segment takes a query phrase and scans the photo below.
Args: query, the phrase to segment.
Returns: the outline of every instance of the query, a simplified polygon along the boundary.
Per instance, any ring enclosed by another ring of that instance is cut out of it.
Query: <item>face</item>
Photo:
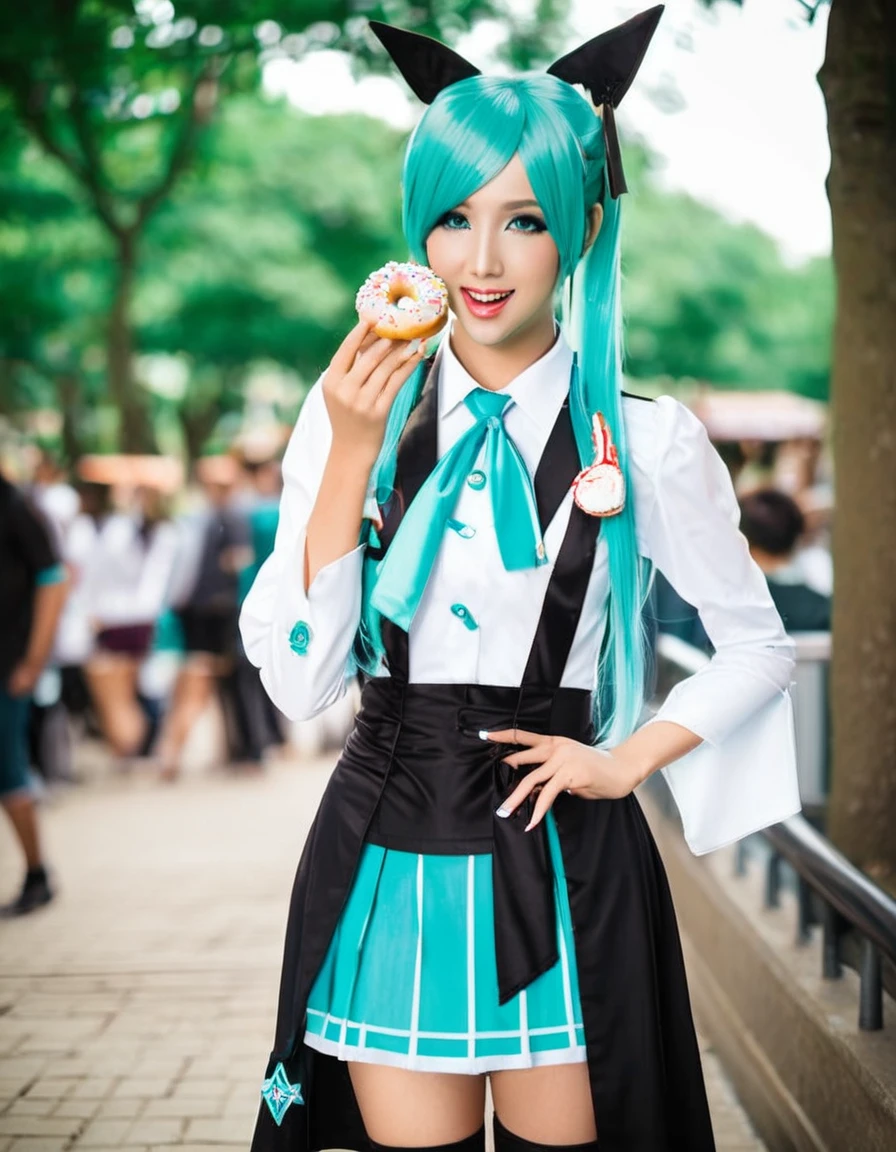
[[[554,323],[553,295],[559,272],[559,255],[520,159],[516,154],[500,174],[440,219],[426,241],[429,266],[446,282],[450,306],[456,318],[453,341],[509,350],[533,343],[548,347],[553,339]]]

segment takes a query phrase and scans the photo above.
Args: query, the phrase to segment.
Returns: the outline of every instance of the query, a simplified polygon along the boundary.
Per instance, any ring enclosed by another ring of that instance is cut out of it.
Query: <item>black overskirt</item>
[[[637,799],[589,801],[561,794],[553,808],[561,845],[573,925],[591,1089],[601,1152],[712,1152],[714,1146],[676,919],[663,865]],[[378,697],[373,706],[363,707],[322,799],[299,865],[289,910],[276,1035],[267,1076],[282,1062],[291,1083],[301,1083],[305,1104],[290,1106],[279,1127],[262,1101],[251,1152],[308,1152],[336,1146],[363,1150],[369,1147],[344,1063],[303,1045],[306,1002],[347,898],[365,840],[374,835],[375,818],[394,763],[406,761],[400,734],[407,729],[398,706],[390,716]],[[405,708],[421,705],[414,685]],[[466,688],[440,685],[450,695]],[[555,728],[546,714],[543,728]],[[480,758],[492,751],[480,744]],[[397,693],[404,700],[407,686]]]

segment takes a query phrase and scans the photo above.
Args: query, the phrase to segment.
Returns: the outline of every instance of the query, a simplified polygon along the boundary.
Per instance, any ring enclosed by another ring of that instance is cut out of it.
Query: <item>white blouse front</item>
[[[663,396],[654,402],[622,397],[639,552],[659,568],[682,597],[696,607],[716,653],[703,670],[676,686],[653,719],[675,722],[700,736],[705,743],[664,770],[683,816],[687,839],[694,851],[704,852],[799,810],[789,692],[794,654],[764,580],[738,530],[739,510],[728,473],[697,418],[674,398]],[[360,619],[361,547],[320,570],[306,595],[303,585],[305,531],[328,454],[332,434],[319,381],[305,402],[283,462],[284,487],[275,549],[262,567],[242,609],[241,626],[245,647],[273,701],[291,718],[309,718],[342,696],[351,646]],[[465,485],[409,633],[410,681],[518,685],[522,677],[555,559],[566,530],[573,496],[569,491],[545,534],[548,564],[510,573],[501,564],[487,487]],[[505,425],[533,476],[569,387],[573,355],[561,336],[549,352],[503,389],[515,402],[506,409]],[[594,689],[598,656],[606,622],[608,571],[606,543],[600,536],[586,598],[561,685]],[[438,450],[442,456],[474,420],[462,400],[477,385],[455,357],[446,338],[435,361],[439,389]],[[301,644],[295,642],[294,626],[305,624]]]

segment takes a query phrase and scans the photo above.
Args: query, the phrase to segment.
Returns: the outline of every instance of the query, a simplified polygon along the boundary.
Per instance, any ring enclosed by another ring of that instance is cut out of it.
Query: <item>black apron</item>
[[[496,947],[500,999],[506,1001],[557,961],[553,882],[544,826],[525,834],[532,801],[506,821],[493,814],[521,776],[501,762],[511,749],[479,740],[477,731],[516,727],[593,742],[591,693],[559,686],[582,610],[601,523],[573,505],[520,687],[408,683],[408,635],[386,620],[382,630],[390,676],[367,681],[355,724],[322,799],[300,862],[290,904],[275,1041],[266,1076],[282,1063],[291,1084],[301,1083],[304,1105],[291,1104],[278,1126],[262,1100],[251,1152],[309,1152],[337,1146],[364,1151],[369,1147],[345,1063],[303,1045],[307,999],[347,898],[364,842],[421,853],[492,853]],[[589,1073],[601,1152],[713,1152],[714,1146],[674,912],[662,864],[636,798],[589,802],[562,793],[552,806],[561,845],[573,925]],[[407,507],[437,461],[437,390],[433,372],[400,440],[394,497],[385,509],[381,545],[386,550]],[[580,466],[567,401],[561,410],[536,471],[535,490],[542,532],[554,517]]]

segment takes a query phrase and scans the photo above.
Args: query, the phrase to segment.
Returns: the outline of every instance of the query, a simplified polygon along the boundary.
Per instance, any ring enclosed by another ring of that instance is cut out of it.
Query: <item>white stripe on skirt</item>
[[[563,981],[563,991],[570,1046],[576,1046],[576,1032],[569,965],[569,961],[564,935],[561,930],[558,935]]]
[[[412,1068],[417,1055],[419,1032],[419,1026],[421,991],[423,935],[424,856],[418,853],[417,860],[416,889],[417,905],[417,940],[411,1020],[408,1057]]]
[[[467,877],[467,901],[466,916],[467,938],[467,975],[468,1059],[473,1060],[475,1056],[476,1013],[475,1008],[475,920],[474,912],[475,902],[475,859],[471,854],[468,858]]]

